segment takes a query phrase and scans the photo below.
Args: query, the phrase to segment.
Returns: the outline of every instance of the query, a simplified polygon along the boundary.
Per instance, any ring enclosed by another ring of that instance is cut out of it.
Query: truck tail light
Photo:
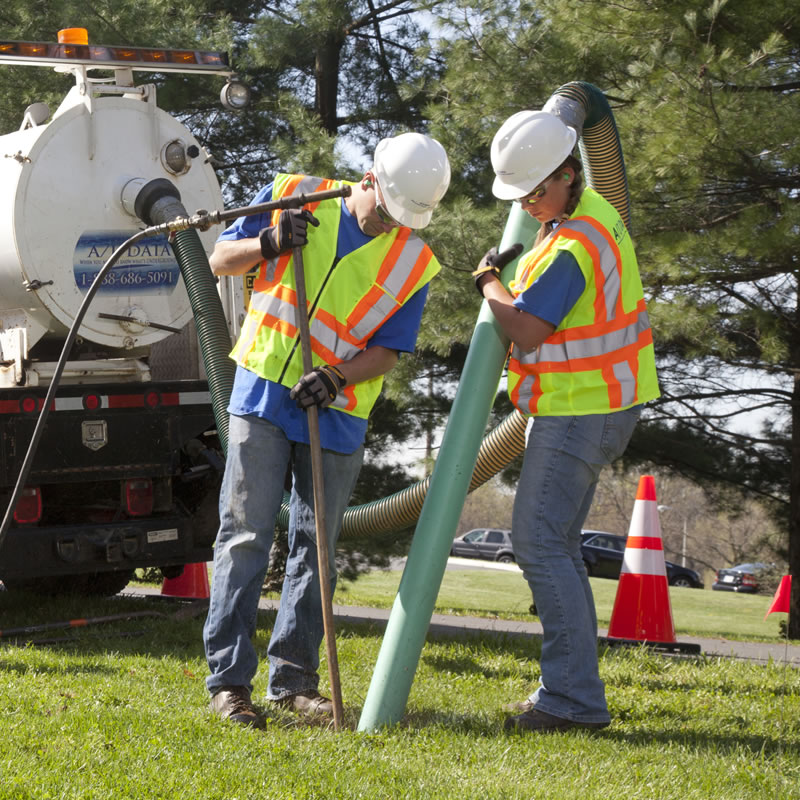
[[[42,502],[41,491],[39,487],[25,487],[21,493],[14,511],[14,521],[19,524],[28,524],[37,523],[41,520],[42,514]]]
[[[126,512],[129,516],[136,517],[147,516],[152,514],[154,502],[153,485],[152,480],[148,479],[131,479],[123,481],[123,489],[124,507]]]

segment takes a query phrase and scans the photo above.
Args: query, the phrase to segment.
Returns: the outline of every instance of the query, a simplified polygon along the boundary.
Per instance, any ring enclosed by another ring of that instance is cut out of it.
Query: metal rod
[[[336,645],[329,567],[329,555],[327,534],[321,440],[319,430],[318,407],[313,404],[306,409],[309,429],[309,443],[311,455],[318,565],[325,641],[332,701],[334,731],[340,729],[343,712]],[[304,375],[313,369],[302,247],[294,247],[293,259],[297,299],[298,321]]]
[[[155,226],[151,229],[151,234],[175,232],[194,227],[202,230],[206,230],[215,224],[242,217],[279,210],[294,209],[331,199],[348,197],[353,192],[349,185],[338,189],[292,195],[265,203],[230,209],[213,211],[199,210],[193,216],[180,218]]]

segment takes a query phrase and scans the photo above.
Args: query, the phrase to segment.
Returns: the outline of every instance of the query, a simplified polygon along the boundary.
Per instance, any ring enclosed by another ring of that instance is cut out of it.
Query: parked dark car
[[[604,532],[584,530],[582,534],[581,550],[588,575],[595,577],[619,578],[627,537]],[[515,562],[509,530],[480,528],[472,530],[454,540],[449,555],[470,558],[476,558],[508,563]],[[665,561],[669,585],[680,587],[703,588],[703,581],[699,574],[693,570]]]
[[[623,536],[599,531],[582,530],[581,551],[588,575],[595,577],[619,578],[627,539]],[[697,572],[669,561],[665,560],[668,584],[678,587],[703,588],[703,580]]]
[[[488,529],[482,528],[472,530],[454,540],[451,547],[450,555],[469,558],[477,558],[507,563],[516,562],[511,545],[510,531],[502,529]]]
[[[712,586],[712,590],[731,591],[745,593],[755,593],[759,591],[760,580],[759,575],[770,568],[768,564],[757,563],[747,563],[723,569],[717,570],[716,579]]]

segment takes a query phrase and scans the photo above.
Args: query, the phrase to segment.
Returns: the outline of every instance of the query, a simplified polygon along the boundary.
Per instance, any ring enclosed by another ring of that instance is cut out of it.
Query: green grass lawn
[[[179,605],[153,599],[122,597],[103,600],[42,600],[0,593],[0,628],[126,612],[157,611],[165,616],[32,635],[60,641],[27,645],[0,639],[0,798],[18,800],[236,799],[253,798],[456,798],[460,800],[492,798],[697,798],[800,798],[800,671],[774,663],[762,665],[705,657],[675,659],[637,650],[606,651],[600,661],[614,724],[600,732],[574,731],[544,736],[508,735],[502,732],[503,704],[524,698],[538,681],[538,639],[507,638],[431,639],[425,645],[402,724],[373,734],[355,732],[381,641],[380,632],[367,626],[339,625],[337,637],[346,725],[342,732],[300,723],[284,712],[273,710],[266,732],[241,729],[208,713],[201,635],[202,618],[174,619]],[[444,603],[475,612],[477,590],[497,600],[488,611],[502,610],[498,594],[511,591],[503,584],[481,584],[472,573],[460,575],[470,603],[445,586]],[[372,575],[340,591],[364,603],[375,590],[366,586],[392,575]],[[264,653],[273,615],[261,614],[256,645]],[[688,602],[712,601],[717,593],[683,590]],[[255,698],[263,703],[267,672],[263,668],[255,680]],[[734,602],[764,600],[732,596],[730,609],[742,611]],[[323,659],[323,690],[328,677]]]
[[[779,635],[779,621],[787,616],[783,614],[773,614],[763,620],[772,597],[684,588],[670,588],[670,601],[676,635],[767,641],[783,641]],[[531,594],[519,571],[476,570],[449,570],[445,573],[436,604],[436,613],[451,613],[530,621]],[[363,575],[354,581],[339,581],[333,602],[344,604],[390,608],[394,600],[402,573],[398,571],[374,571]],[[590,578],[600,627],[608,627],[615,600],[618,581],[600,578]]]

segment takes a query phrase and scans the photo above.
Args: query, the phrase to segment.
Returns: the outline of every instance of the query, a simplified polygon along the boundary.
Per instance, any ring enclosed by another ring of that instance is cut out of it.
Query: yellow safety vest
[[[306,206],[321,223],[318,227],[308,226],[307,243],[303,249],[313,363],[335,365],[351,359],[365,348],[370,337],[418,290],[428,283],[440,269],[440,265],[427,245],[409,228],[397,228],[388,233],[378,235],[337,262],[336,255],[342,198],[335,198]],[[303,369],[297,318],[297,301],[292,254],[288,252],[259,265],[246,318],[231,356],[241,366],[270,381],[291,387],[303,376]],[[367,418],[381,390],[383,376],[345,387],[330,407],[361,418]],[[347,183],[308,176],[279,174],[273,183],[273,199],[296,194],[340,188]],[[275,225],[280,211],[275,211],[272,220]]]
[[[635,253],[628,231],[614,207],[592,189],[586,189],[571,217],[535,248],[522,257],[510,289],[516,298],[551,266],[560,251],[566,250],[574,256],[584,276],[585,289],[574,306],[551,336],[533,351],[525,352],[514,343],[509,361],[508,388],[512,402],[523,414],[550,416],[581,415],[618,411],[659,397],[651,330]]]

